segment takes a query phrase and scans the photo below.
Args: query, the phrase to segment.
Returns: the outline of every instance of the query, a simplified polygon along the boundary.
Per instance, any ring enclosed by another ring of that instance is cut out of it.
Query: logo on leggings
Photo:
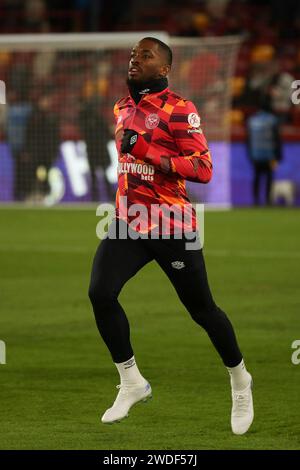
[[[131,359],[126,362],[125,363],[124,365],[125,369],[128,369],[135,365],[135,359],[133,359],[135,358]]]
[[[185,267],[185,265],[183,261],[173,261],[171,264],[174,269],[181,269]]]

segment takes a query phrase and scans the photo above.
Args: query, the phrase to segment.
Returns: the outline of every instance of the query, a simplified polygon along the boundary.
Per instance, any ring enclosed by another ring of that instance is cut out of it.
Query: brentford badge
[[[158,115],[154,113],[148,115],[145,120],[145,126],[149,129],[153,129],[157,127],[160,121],[160,119]]]
[[[194,113],[190,113],[188,116],[188,123],[189,123],[191,127],[196,128],[200,127],[200,118],[198,114]]]

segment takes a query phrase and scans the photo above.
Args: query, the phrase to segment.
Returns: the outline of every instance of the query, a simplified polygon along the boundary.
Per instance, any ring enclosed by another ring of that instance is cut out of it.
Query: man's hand
[[[144,159],[148,151],[149,146],[141,134],[136,131],[129,129],[125,129],[124,132],[121,144],[121,153],[129,153],[133,156],[139,159]]]

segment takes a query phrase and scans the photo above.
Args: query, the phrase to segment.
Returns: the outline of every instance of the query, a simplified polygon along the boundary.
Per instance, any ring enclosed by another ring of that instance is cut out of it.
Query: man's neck
[[[135,82],[127,80],[127,83],[130,94],[135,102],[137,105],[142,97],[148,94],[153,93],[157,93],[164,90],[168,87],[168,79],[164,77],[162,78],[154,79],[146,81]]]

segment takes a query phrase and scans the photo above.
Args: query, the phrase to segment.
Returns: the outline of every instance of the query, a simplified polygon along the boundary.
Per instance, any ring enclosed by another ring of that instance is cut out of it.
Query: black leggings
[[[99,331],[110,352],[115,363],[125,362],[134,355],[130,341],[130,330],[128,320],[124,311],[118,300],[119,293],[126,282],[138,272],[144,265],[153,260],[157,262],[169,278],[182,302],[195,322],[204,328],[222,359],[226,367],[233,367],[239,364],[242,359],[233,328],[227,316],[215,303],[209,288],[202,250],[185,250],[185,240],[174,239],[112,239],[108,237],[102,241],[97,250],[93,263],[89,293]]]

